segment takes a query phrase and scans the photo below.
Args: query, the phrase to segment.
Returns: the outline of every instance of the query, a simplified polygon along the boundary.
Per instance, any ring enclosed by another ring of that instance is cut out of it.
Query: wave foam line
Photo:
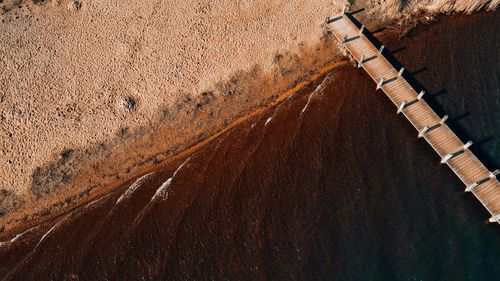
[[[192,157],[188,157],[176,170],[170,178],[166,181],[158,188],[153,196],[150,201],[150,203],[154,201],[158,198],[166,199],[168,196],[168,189],[170,186],[173,180],[181,169],[185,166],[190,159]]]
[[[153,172],[151,172],[139,178],[131,185],[129,187],[117,200],[115,204],[116,205],[120,204],[125,198],[130,198],[133,193],[138,189],[149,176],[153,174]]]

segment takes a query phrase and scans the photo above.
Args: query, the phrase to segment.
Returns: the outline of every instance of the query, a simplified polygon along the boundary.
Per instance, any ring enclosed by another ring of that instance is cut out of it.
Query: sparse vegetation
[[[133,96],[126,96],[123,102],[124,107],[130,111],[134,111],[137,107],[138,106],[138,102],[136,98]]]

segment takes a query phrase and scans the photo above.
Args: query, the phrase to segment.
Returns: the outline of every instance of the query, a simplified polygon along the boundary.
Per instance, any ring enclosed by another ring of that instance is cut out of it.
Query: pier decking
[[[403,114],[416,129],[418,137],[426,140],[441,158],[441,164],[446,163],[466,186],[466,191],[472,192],[483,205],[491,214],[490,222],[500,222],[500,184],[495,177],[500,171],[490,172],[468,148],[473,144],[469,141],[465,145],[450,128],[444,123],[449,116],[439,117],[429,105],[423,100],[424,92],[417,93],[413,87],[402,76],[404,69],[396,70],[390,62],[383,55],[384,47],[377,48],[364,34],[364,26],[358,28],[351,18],[343,12],[337,16],[327,19],[327,24],[334,35],[345,47],[356,61],[358,68],[363,68],[377,84],[377,89],[381,89],[396,106],[396,112]]]

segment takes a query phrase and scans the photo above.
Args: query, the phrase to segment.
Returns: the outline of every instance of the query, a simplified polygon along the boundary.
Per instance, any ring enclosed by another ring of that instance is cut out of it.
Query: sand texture
[[[21,221],[26,222],[37,216],[50,214],[54,209],[65,207],[103,187],[121,183],[219,131],[236,118],[268,102],[312,73],[336,59],[336,42],[325,33],[324,22],[326,17],[340,11],[343,1],[270,1],[266,0],[246,1],[219,0],[215,1],[178,0],[160,1],[117,1],[65,0],[39,1],[2,0],[0,8],[0,228]],[[469,12],[482,8],[495,9],[499,1],[408,1],[388,1],[381,3],[370,1],[358,1],[352,8],[367,8],[363,21],[371,27],[386,22],[402,24],[412,15],[426,12],[430,14],[453,11]]]

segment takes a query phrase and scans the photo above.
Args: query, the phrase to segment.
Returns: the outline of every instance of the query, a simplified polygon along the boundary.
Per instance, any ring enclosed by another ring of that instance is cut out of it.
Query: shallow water
[[[0,247],[0,274],[6,280],[154,280],[165,278],[175,280],[312,280],[494,280],[500,276],[500,226],[483,224],[489,215],[472,195],[463,193],[464,186],[448,168],[438,164],[439,158],[424,141],[416,139],[417,133],[382,93],[375,91],[375,85],[365,73],[350,65],[333,71],[319,87],[312,85],[308,91],[294,95],[275,109],[232,130],[185,160],[150,175],[117,202],[131,183],[99,201],[65,217],[54,226],[47,225]],[[450,125],[464,141],[475,140],[472,150],[492,169],[500,166],[500,114],[498,13],[482,13],[471,16],[442,17],[437,25],[420,27],[402,41],[393,34],[383,35],[385,44],[404,65],[429,94],[424,98],[443,116],[445,112],[451,116]]]

